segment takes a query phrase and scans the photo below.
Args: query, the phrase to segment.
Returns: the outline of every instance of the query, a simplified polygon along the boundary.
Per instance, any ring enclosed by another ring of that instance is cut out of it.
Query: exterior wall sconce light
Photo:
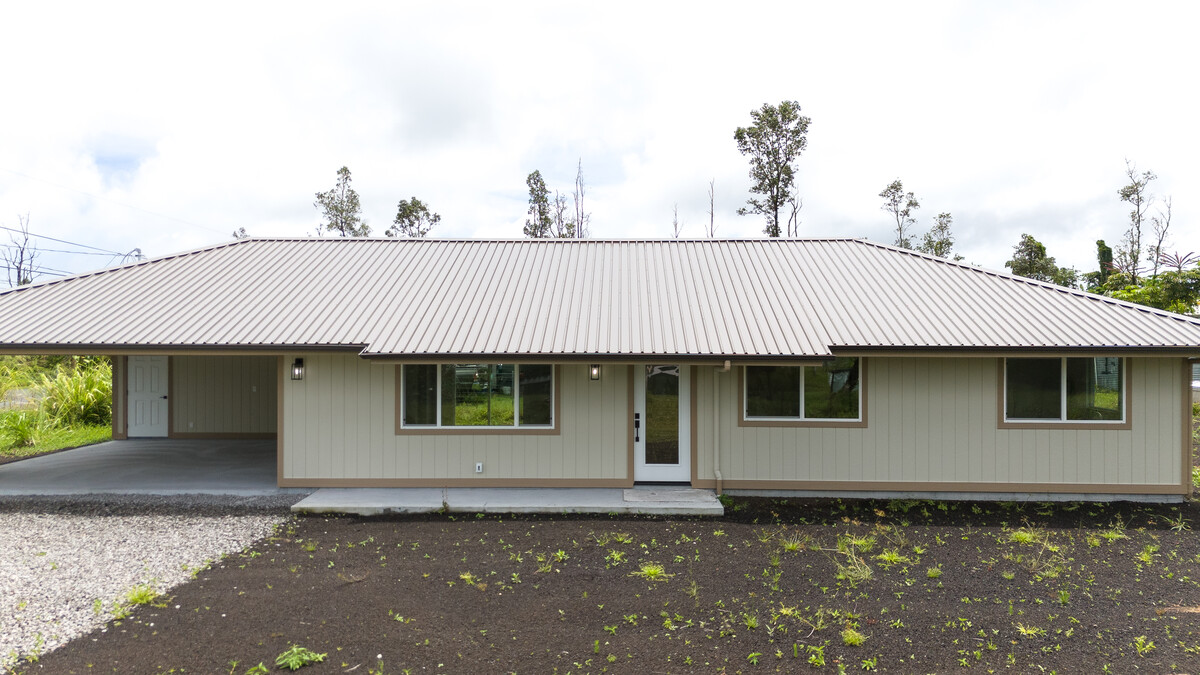
[[[302,380],[304,376],[304,360],[301,358],[296,358],[291,367],[291,380]]]
[[[592,364],[590,367],[590,380],[595,381],[599,381],[601,377],[601,366],[598,364]]]

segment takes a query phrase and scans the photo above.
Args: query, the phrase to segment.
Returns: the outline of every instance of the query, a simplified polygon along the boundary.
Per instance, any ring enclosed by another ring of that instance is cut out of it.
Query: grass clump
[[[667,573],[663,565],[656,563],[643,563],[638,570],[631,571],[630,576],[634,576],[651,581],[665,581],[674,575]]]
[[[317,653],[293,643],[289,649],[281,653],[276,659],[275,663],[279,668],[294,671],[302,667],[316,663],[320,663],[324,661],[328,653]]]
[[[867,636],[852,627],[848,627],[843,630],[841,635],[843,642],[846,646],[859,646],[865,643]]]
[[[133,587],[126,595],[125,600],[125,604],[132,606],[151,604],[162,595],[149,584],[140,584]]]
[[[28,448],[36,445],[44,430],[44,423],[42,417],[33,411],[13,411],[0,416],[0,436],[4,437],[11,448]]]

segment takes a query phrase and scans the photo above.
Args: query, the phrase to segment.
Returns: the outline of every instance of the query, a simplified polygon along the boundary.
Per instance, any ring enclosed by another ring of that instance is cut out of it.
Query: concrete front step
[[[292,511],[299,513],[337,513],[361,515],[449,512],[490,513],[596,513],[697,516],[723,516],[723,507],[712,490],[658,486],[640,487],[626,489],[618,488],[322,488],[292,506]]]

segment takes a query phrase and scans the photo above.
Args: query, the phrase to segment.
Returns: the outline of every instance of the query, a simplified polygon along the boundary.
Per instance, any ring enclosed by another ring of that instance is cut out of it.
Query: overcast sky
[[[417,196],[441,214],[440,237],[520,237],[527,206],[526,175],[537,168],[552,190],[568,191],[582,159],[593,237],[669,237],[674,204],[689,236],[702,236],[709,180],[715,180],[718,237],[762,237],[763,218],[734,213],[748,198],[748,162],[737,152],[732,133],[762,104],[795,99],[812,121],[798,172],[803,236],[862,236],[890,244],[895,234],[876,194],[897,177],[919,197],[918,234],[942,211],[953,214],[957,247],[969,262],[1000,269],[1023,232],[1035,235],[1062,264],[1095,270],[1094,240],[1120,241],[1129,209],[1117,199],[1127,159],[1160,175],[1152,191],[1175,198],[1171,250],[1200,251],[1200,134],[1197,122],[1200,11],[1195,3],[1005,2],[755,3],[753,11],[720,4],[642,2],[566,3],[192,3],[10,3],[5,9],[0,123],[0,226],[15,227],[25,213],[32,232],[122,253],[137,247],[151,257],[225,241],[238,226],[257,236],[309,236],[319,221],[313,194],[333,187],[338,167],[348,166],[372,231],[383,234],[402,199]],[[45,252],[39,265],[75,273],[108,264],[109,257]],[[42,249],[81,250],[40,239]]]

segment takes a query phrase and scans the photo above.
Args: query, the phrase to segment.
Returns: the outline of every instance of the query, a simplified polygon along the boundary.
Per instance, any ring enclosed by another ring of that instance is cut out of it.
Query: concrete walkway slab
[[[234,440],[131,439],[98,444],[0,465],[0,496],[45,495],[124,494],[172,495],[191,494],[212,494],[246,496],[261,496],[295,492],[303,494],[310,491],[277,488],[275,441]]]
[[[655,486],[626,489],[616,488],[322,488],[294,505],[291,510],[298,513],[340,513],[369,516],[393,513],[434,513],[440,511],[478,513],[592,513],[709,516],[723,516],[723,507],[712,490]]]

